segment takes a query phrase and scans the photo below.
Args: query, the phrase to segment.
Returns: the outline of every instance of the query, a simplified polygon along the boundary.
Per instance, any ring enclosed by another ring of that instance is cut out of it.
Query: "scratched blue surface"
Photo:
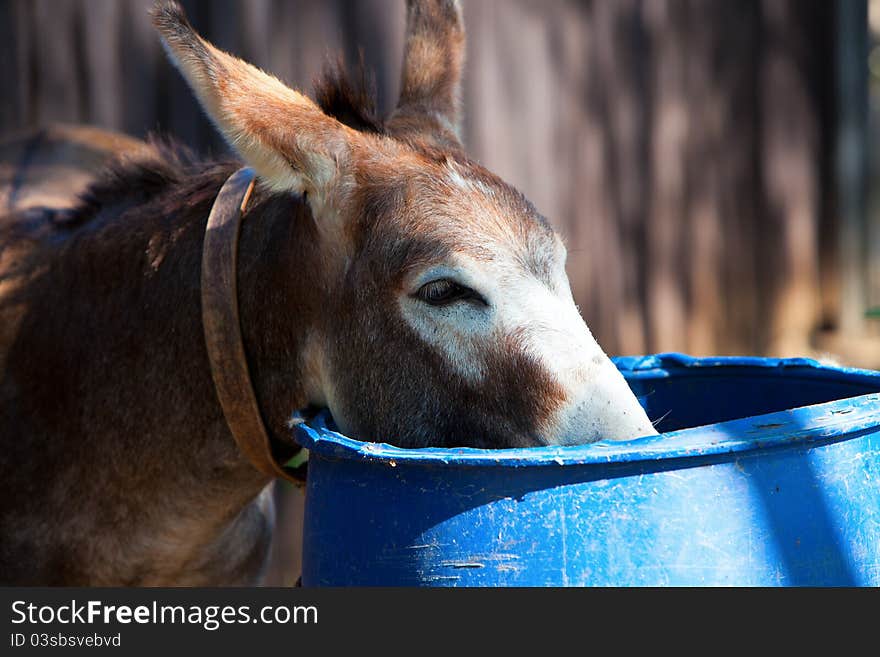
[[[615,360],[652,418],[661,418],[661,436],[577,446],[501,450],[455,449],[402,449],[380,443],[362,443],[333,432],[324,416],[299,431],[296,438],[310,450],[303,561],[303,585],[576,586],[659,586],[880,585],[880,373],[827,366],[806,359],[717,358],[695,359],[677,353]]]

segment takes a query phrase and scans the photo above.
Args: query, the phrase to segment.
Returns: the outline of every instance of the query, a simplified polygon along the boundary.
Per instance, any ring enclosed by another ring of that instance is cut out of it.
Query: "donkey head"
[[[575,306],[565,272],[565,247],[548,223],[520,193],[466,156],[459,141],[458,91],[465,43],[460,8],[454,0],[409,0],[401,98],[391,118],[368,129],[355,129],[322,111],[314,102],[260,70],[213,47],[194,32],[176,3],[160,4],[153,16],[169,53],[218,129],[271,190],[299,194],[308,203],[320,237],[312,247],[322,255],[321,287],[326,313],[311,320],[307,375],[310,403],[328,407],[343,433],[366,440],[383,440],[404,446],[451,445],[497,447],[588,442],[602,438],[623,439],[657,433],[620,374],[595,341]]]

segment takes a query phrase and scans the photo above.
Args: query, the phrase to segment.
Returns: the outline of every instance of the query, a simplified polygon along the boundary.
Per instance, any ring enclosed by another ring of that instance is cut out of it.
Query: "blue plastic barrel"
[[[332,431],[325,417],[299,429],[298,440],[310,450],[305,519],[302,581],[304,585],[556,586],[843,585],[880,586],[880,373],[827,366],[807,359],[693,358],[677,354],[615,359],[651,418],[660,420],[661,435],[620,442],[604,441],[587,445],[499,450],[458,449],[402,449],[384,444],[359,442]]]

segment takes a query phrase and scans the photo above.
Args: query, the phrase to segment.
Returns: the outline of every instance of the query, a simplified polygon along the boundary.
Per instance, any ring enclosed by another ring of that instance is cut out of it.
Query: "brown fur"
[[[147,148],[147,144],[129,137],[87,126],[52,124],[42,129],[6,137],[0,144],[0,212],[10,212],[37,207],[67,208],[76,204],[78,196],[93,181],[110,159]]]
[[[433,0],[423,1],[407,0],[407,34],[401,83],[401,97],[397,109],[389,122],[389,129],[401,139],[422,141],[427,138],[442,147],[452,148],[459,145],[459,85],[464,56],[464,31],[459,4],[448,0]]]
[[[379,134],[386,134],[385,123],[378,114],[376,106],[376,91],[374,78],[365,67],[363,57],[361,55],[355,75],[349,75],[341,57],[335,63],[326,65],[322,75],[315,80],[314,87],[316,100],[323,112],[344,124],[361,131]]]
[[[457,251],[488,260],[503,252],[540,279],[549,271],[555,239],[547,224],[520,194],[465,157],[455,135],[463,34],[455,2],[409,2],[407,50],[401,106],[387,123],[376,118],[364,89],[332,73],[318,90],[323,108],[267,75],[214,48],[194,34],[177,4],[163,3],[154,14],[166,44],[218,126],[264,181],[249,204],[240,238],[238,280],[243,337],[258,401],[276,445],[293,451],[287,423],[292,412],[335,396],[358,438],[383,440],[404,446],[453,445],[496,447],[538,444],[541,424],[564,400],[564,392],[523,347],[519,335],[495,335],[485,346],[484,361],[491,374],[483,385],[465,381],[401,319],[397,301],[407,272]],[[266,479],[239,454],[216,400],[202,337],[199,277],[204,226],[213,199],[236,163],[202,163],[176,148],[157,143],[138,157],[119,160],[92,186],[65,222],[51,221],[51,213],[10,214],[0,222],[0,584],[244,584],[259,581],[273,524]],[[450,181],[453,172],[466,182],[464,188]]]

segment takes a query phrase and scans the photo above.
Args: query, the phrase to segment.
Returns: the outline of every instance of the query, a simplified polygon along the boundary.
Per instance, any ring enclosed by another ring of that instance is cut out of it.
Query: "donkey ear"
[[[205,111],[230,144],[270,187],[276,190],[309,193],[314,200],[324,198],[350,151],[351,131],[325,113],[307,97],[253,66],[218,49],[200,37],[190,25],[183,10],[176,1],[160,2],[152,11],[153,22],[160,33],[165,49],[196,95]]]
[[[410,135],[432,138],[436,141],[448,145],[459,145],[460,118],[459,105],[461,71],[465,52],[465,36],[459,0],[407,0],[406,34],[400,96],[397,108],[387,124],[389,132],[401,137]]]

